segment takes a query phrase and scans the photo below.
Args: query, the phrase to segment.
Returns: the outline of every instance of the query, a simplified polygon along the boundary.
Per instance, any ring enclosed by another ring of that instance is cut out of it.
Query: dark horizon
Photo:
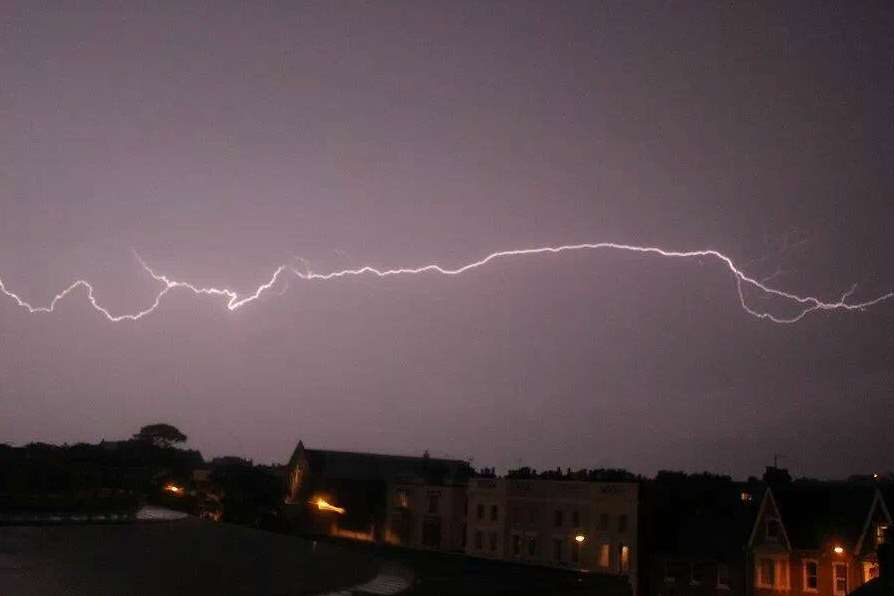
[[[894,151],[894,9],[886,3],[717,6],[708,3],[656,4],[414,2],[245,6],[235,3],[172,3],[149,9],[99,3],[76,10],[13,2],[0,18],[0,280],[26,302],[42,305],[78,278],[90,280],[100,301],[116,313],[142,310],[160,289],[133,255],[173,278],[250,294],[282,263],[323,273],[355,267],[458,267],[500,250],[594,242],[722,252],[753,277],[789,291],[835,301],[853,285],[855,303],[892,291]],[[127,438],[145,423],[175,424],[205,456],[239,455],[264,463],[285,461],[300,438],[308,447],[472,458],[475,467],[622,468],[649,476],[662,469],[758,477],[777,453],[794,476],[833,478],[894,471],[891,405],[894,401],[894,303],[858,311],[817,312],[790,326],[757,319],[740,308],[734,277],[715,259],[667,259],[615,251],[588,251],[503,260],[459,276],[354,277],[323,283],[287,279],[246,308],[230,313],[225,299],[172,290],[156,312],[138,321],[109,323],[79,294],[59,303],[55,312],[31,314],[0,294],[0,443],[74,443]],[[778,313],[780,305],[751,291],[749,304]]]

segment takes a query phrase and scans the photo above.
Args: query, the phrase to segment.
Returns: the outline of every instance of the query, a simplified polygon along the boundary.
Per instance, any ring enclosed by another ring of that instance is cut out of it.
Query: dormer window
[[[878,524],[876,527],[876,546],[883,544],[886,540],[886,535],[888,528],[888,524]]]
[[[779,543],[782,531],[781,530],[781,525],[778,520],[771,519],[766,521],[766,538],[768,542]]]

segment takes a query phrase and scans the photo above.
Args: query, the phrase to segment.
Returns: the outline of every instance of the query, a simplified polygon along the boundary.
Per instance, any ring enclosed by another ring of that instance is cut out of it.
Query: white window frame
[[[790,589],[790,565],[788,557],[757,556],[754,572],[755,576],[755,587],[777,591],[786,591]],[[762,562],[769,559],[773,564],[773,585],[763,584],[761,570]]]
[[[832,584],[833,594],[836,596],[846,596],[849,588],[848,565],[846,562],[834,562],[832,568]],[[838,590],[838,576],[836,572],[838,568],[844,568],[845,589],[842,591]]]
[[[802,591],[807,592],[814,593],[818,592],[819,582],[819,570],[820,568],[818,559],[802,559]],[[813,563],[816,569],[816,579],[817,587],[813,588],[810,588],[807,581],[808,577],[808,564]]]

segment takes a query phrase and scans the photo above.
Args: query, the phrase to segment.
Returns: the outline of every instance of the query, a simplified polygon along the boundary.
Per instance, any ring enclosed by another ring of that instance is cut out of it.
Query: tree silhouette
[[[175,443],[182,443],[186,441],[187,437],[175,427],[169,424],[163,423],[157,423],[144,426],[133,437],[135,440],[149,443],[155,446],[164,448],[172,446]]]

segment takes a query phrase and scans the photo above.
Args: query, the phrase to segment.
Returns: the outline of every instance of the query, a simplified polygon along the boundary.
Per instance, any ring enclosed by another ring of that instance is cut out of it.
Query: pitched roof
[[[824,546],[824,542],[833,539],[851,547],[855,546],[860,537],[875,494],[874,487],[849,484],[796,484],[773,487],[773,493],[787,534],[793,548],[804,549],[819,549]]]
[[[661,497],[664,501],[658,513],[658,547],[660,551],[689,558],[724,558],[741,556],[742,550],[747,541],[761,501],[761,495],[754,493],[754,487],[748,487],[735,483],[728,483],[709,487],[697,493],[674,491]],[[751,500],[742,500],[742,492],[751,493]]]
[[[386,479],[391,480],[403,477],[437,478],[437,482],[455,482],[466,479],[472,470],[468,462],[461,460],[413,456],[315,449],[306,449],[300,441],[290,460],[290,467],[295,465],[302,451],[308,462],[312,474],[325,477],[330,480],[339,479],[363,480],[368,479]]]

